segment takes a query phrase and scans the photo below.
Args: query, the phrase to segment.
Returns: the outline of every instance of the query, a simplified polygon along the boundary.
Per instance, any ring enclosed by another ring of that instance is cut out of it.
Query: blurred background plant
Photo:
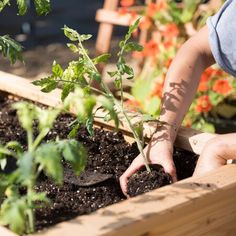
[[[139,28],[142,30],[147,30],[149,34],[148,39],[143,45],[145,49],[141,52],[135,52],[133,56],[141,61],[141,70],[137,75],[131,87],[131,94],[126,103],[132,110],[137,110],[143,113],[147,113],[156,117],[158,116],[160,111],[162,91],[165,78],[168,68],[178,49],[187,39],[198,31],[205,23],[208,17],[214,14],[218,9],[213,0],[208,1],[196,0],[189,0],[175,1],[167,0],[149,1],[141,11],[133,11],[131,6],[136,5],[139,1],[131,0],[121,0],[120,3],[122,7],[119,11],[119,14],[131,14],[134,18],[141,14],[142,18]],[[225,132],[218,127],[221,122],[224,125],[236,117],[235,86],[234,78],[226,73],[216,66],[212,66],[203,73],[196,96],[183,123],[184,126],[191,127],[209,132]]]

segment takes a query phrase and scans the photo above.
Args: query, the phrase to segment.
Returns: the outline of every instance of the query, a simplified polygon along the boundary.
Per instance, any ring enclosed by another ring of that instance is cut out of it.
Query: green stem
[[[151,170],[148,164],[147,158],[146,157],[143,151],[143,145],[142,145],[138,135],[133,126],[128,116],[125,111],[124,111],[122,106],[116,101],[116,106],[117,106],[124,116],[132,133],[133,133],[135,141],[136,141],[138,149],[139,149],[140,154],[141,154],[146,168],[148,172],[151,172]]]
[[[100,90],[95,88],[91,86],[91,87],[88,88],[95,92],[99,93],[103,95],[107,95],[105,93]],[[72,83],[73,84],[80,85],[80,84],[74,81],[63,80],[61,79],[59,80],[55,80],[58,82]]]
[[[32,146],[32,150],[35,150],[41,142],[44,137],[46,136],[49,131],[48,127],[47,129],[43,129],[39,134],[35,140]]]
[[[101,80],[101,85],[104,90],[106,94],[106,96],[109,96],[113,101],[116,106],[117,106],[124,116],[127,122],[129,127],[133,134],[139,150],[143,158],[144,163],[147,170],[149,172],[151,171],[146,157],[143,151],[143,148],[138,135],[135,130],[129,118],[124,110],[123,105],[123,88],[121,88],[121,106],[120,104],[113,95],[109,88],[103,80]],[[88,55],[83,46],[80,40],[79,39],[79,44],[81,49],[82,49],[83,54],[87,59],[96,72],[98,72],[97,68],[96,67]],[[125,46],[124,48],[123,46],[119,54],[120,59],[121,58],[123,54]],[[121,82],[121,86],[122,84],[122,76],[119,70],[119,72]],[[124,46],[125,45],[128,40],[125,40]]]

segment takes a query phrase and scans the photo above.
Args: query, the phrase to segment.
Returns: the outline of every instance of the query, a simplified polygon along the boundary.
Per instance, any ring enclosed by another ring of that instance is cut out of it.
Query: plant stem
[[[124,110],[123,103],[123,86],[122,86],[121,87],[121,104],[119,103],[112,93],[109,88],[103,80],[101,80],[101,85],[104,90],[106,94],[106,96],[108,96],[112,99],[114,104],[117,106],[124,116],[127,122],[129,127],[133,134],[139,150],[143,158],[144,163],[147,170],[149,172],[151,171],[146,157],[143,151],[143,148],[138,135],[135,130],[128,116]],[[98,71],[92,60],[91,60],[83,46],[81,41],[79,38],[79,44],[82,51],[83,56],[84,55],[91,65],[93,67],[94,71],[98,73]],[[123,46],[118,56],[121,58],[123,54],[124,50],[124,46]],[[120,70],[118,70],[121,84],[122,85],[122,75],[121,76]],[[124,45],[128,40],[129,39],[126,39]]]

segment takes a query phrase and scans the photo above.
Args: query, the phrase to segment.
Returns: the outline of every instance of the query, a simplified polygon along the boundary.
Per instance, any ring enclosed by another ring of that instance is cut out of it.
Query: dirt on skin
[[[72,218],[79,215],[90,213],[100,208],[107,206],[125,199],[120,188],[119,182],[119,178],[128,167],[132,161],[138,154],[138,150],[135,144],[130,144],[126,142],[123,136],[120,132],[109,132],[102,129],[95,129],[95,136],[90,136],[85,128],[81,127],[78,132],[76,139],[82,143],[88,150],[88,161],[86,170],[103,174],[111,174],[113,178],[110,178],[104,182],[87,187],[81,187],[74,184],[66,183],[62,186],[57,186],[48,178],[42,174],[40,180],[37,185],[36,190],[41,191],[45,191],[51,200],[51,205],[36,210],[36,226],[37,230]],[[26,148],[26,133],[20,126],[16,116],[16,111],[11,108],[11,105],[14,101],[10,99],[1,99],[0,104],[1,108],[0,113],[0,143],[5,143],[11,140],[17,140]],[[162,166],[155,166],[150,175],[145,169],[141,170],[130,179],[129,188],[133,191],[132,195],[137,195],[155,188],[163,186],[171,183],[171,179],[169,175],[164,172]],[[192,175],[196,163],[197,157],[195,154],[181,150],[175,150],[174,159],[177,169],[177,174],[180,179],[188,177]],[[70,130],[69,124],[75,119],[69,115],[60,115],[53,128],[47,136],[47,139],[54,139],[58,136],[61,139],[66,138]],[[13,163],[9,163],[7,169],[11,169]]]

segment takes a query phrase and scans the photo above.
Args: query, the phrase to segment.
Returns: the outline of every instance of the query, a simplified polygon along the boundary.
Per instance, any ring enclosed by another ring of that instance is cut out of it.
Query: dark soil
[[[78,132],[77,138],[81,143],[85,145],[88,151],[88,163],[86,167],[86,171],[97,172],[103,174],[111,174],[112,178],[94,185],[86,187],[78,186],[72,183],[66,183],[62,186],[57,186],[49,179],[44,176],[39,182],[36,189],[39,191],[45,191],[53,203],[49,206],[36,210],[36,226],[37,230],[44,228],[59,222],[67,220],[79,215],[90,213],[98,209],[120,201],[126,199],[121,191],[119,184],[118,179],[131,163],[134,158],[139,154],[135,144],[131,145],[125,141],[123,135],[119,132],[109,132],[102,129],[95,129],[95,135],[91,137],[83,126]],[[0,104],[1,108],[0,113],[0,143],[5,143],[11,140],[18,140],[24,147],[26,144],[26,135],[20,126],[17,120],[16,113],[11,107],[13,100],[0,99]],[[164,172],[162,166],[155,166],[153,171],[149,175],[145,170],[141,170],[141,174],[139,180],[135,175],[130,182],[130,192],[135,192],[131,195],[136,195],[171,183],[171,179],[169,175]],[[190,177],[192,174],[196,163],[197,157],[195,154],[181,150],[175,150],[174,159],[177,169],[177,174],[179,179]],[[68,115],[61,115],[48,135],[46,139],[55,139],[57,135],[60,139],[67,138],[70,128],[68,125],[74,118]]]

